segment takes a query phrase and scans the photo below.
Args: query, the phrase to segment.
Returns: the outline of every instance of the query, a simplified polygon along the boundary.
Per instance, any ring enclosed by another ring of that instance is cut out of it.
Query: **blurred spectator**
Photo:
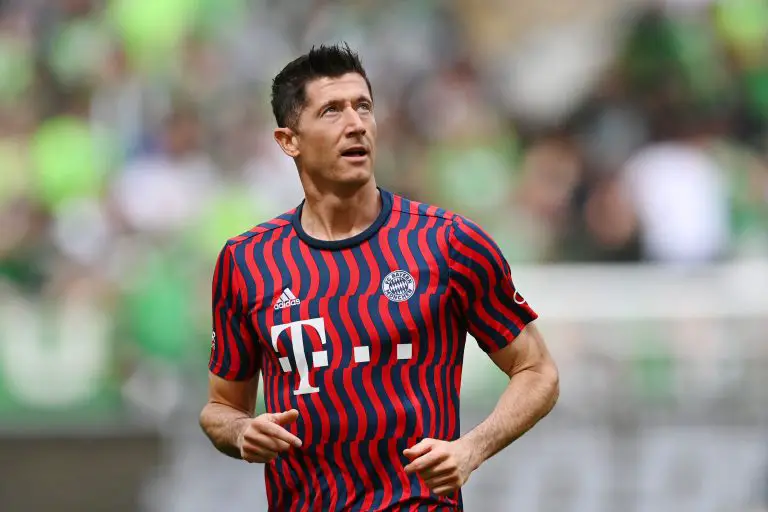
[[[706,0],[537,2],[530,0],[257,1],[243,0],[1,0],[0,5],[0,414],[3,424],[53,426],[114,421],[125,427],[125,413],[161,425],[179,411],[184,392],[204,393],[200,381],[210,344],[210,282],[214,259],[226,239],[295,206],[303,199],[295,165],[273,141],[274,122],[269,107],[270,80],[284,63],[313,45],[344,39],[360,51],[372,81],[379,134],[377,179],[382,187],[468,215],[491,233],[515,268],[542,263],[602,263],[650,263],[688,266],[768,257],[768,4],[763,0]],[[646,420],[643,400],[665,403],[678,395],[710,399],[718,419],[735,404],[761,415],[764,342],[747,347],[743,340],[765,341],[765,321],[735,301],[716,327],[696,317],[685,330],[639,319],[643,310],[615,323],[612,306],[574,322],[569,302],[563,322],[553,322],[562,354],[572,355],[567,413],[576,415],[579,424],[543,455],[534,441],[514,480],[531,493],[518,493],[505,476],[498,489],[479,489],[485,499],[521,509],[546,509],[546,501],[530,501],[540,487],[548,500],[591,494],[611,502],[605,510],[661,510],[653,500],[663,493],[630,493],[630,485],[642,486],[642,471],[668,486],[676,465],[657,455],[672,453],[691,436],[659,449],[656,431],[628,432]],[[253,491],[253,474],[236,471],[246,482],[234,479],[222,457],[212,473],[193,420],[184,419],[185,433],[166,446],[179,451],[179,464],[156,487],[166,497],[157,510],[207,510],[219,506],[222,492],[233,499]],[[723,452],[707,440],[706,449],[678,453],[681,461],[719,480]],[[467,368],[466,384],[480,383],[468,406],[478,406],[493,382],[485,372]],[[609,306],[636,300],[619,294],[591,299]],[[603,475],[589,467],[626,467],[629,474]],[[762,293],[745,270],[743,292]],[[552,480],[555,459],[570,465]],[[586,417],[599,429],[581,434]],[[672,510],[704,510],[691,502]],[[742,352],[744,370],[728,351]],[[655,294],[639,281],[631,290]],[[710,454],[713,464],[699,464],[697,457]],[[580,511],[599,509],[582,500]],[[749,480],[734,472],[733,485]],[[558,278],[549,296],[561,294]],[[637,413],[635,426],[623,416]],[[510,469],[501,459],[499,476]],[[681,410],[700,406],[692,399]],[[740,429],[733,439],[747,441]]]
[[[659,140],[640,150],[626,164],[626,192],[638,213],[645,257],[650,260],[667,263],[701,263],[719,260],[727,254],[729,239],[729,215],[727,189],[724,171],[706,151],[704,135],[697,130],[701,125],[692,120],[691,111],[665,111]]]
[[[274,123],[268,105],[270,81],[282,63],[312,45],[344,38],[361,51],[372,78],[380,137],[377,177],[383,187],[466,214],[487,228],[513,262],[655,262],[689,264],[736,258],[764,258],[768,251],[768,59],[768,10],[762,0],[628,3],[591,0],[556,5],[498,0],[489,5],[466,1],[296,2],[229,0],[7,0],[0,5],[0,287],[12,283],[13,294],[60,298],[93,286],[115,325],[109,332],[121,362],[116,382],[128,375],[154,375],[181,364],[191,347],[205,352],[206,338],[211,261],[225,239],[298,204],[302,198],[295,167],[271,139]],[[133,384],[131,401],[144,394]]]
[[[158,139],[158,147],[145,156],[141,156],[129,164],[120,174],[115,183],[115,200],[128,225],[135,230],[161,234],[171,234],[185,228],[198,219],[198,214],[215,191],[216,181],[216,170],[212,161],[202,146],[203,128],[198,114],[189,107],[181,106],[175,108],[164,121]]]
[[[577,149],[569,138],[560,134],[554,134],[540,139],[533,143],[526,152],[521,165],[519,180],[512,196],[505,220],[506,226],[499,224],[495,228],[513,237],[509,244],[508,252],[525,261],[550,261],[557,258],[556,253],[561,240],[572,221],[570,208],[577,188],[584,175],[583,161]]]

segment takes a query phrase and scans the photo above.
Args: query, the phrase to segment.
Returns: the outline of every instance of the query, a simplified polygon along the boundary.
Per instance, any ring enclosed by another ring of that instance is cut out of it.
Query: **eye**
[[[364,110],[362,111],[368,112],[372,111],[372,107],[371,103],[365,101],[358,104],[358,110]]]
[[[332,105],[327,107],[322,110],[321,115],[324,116],[328,114],[338,113],[339,109],[335,106]]]

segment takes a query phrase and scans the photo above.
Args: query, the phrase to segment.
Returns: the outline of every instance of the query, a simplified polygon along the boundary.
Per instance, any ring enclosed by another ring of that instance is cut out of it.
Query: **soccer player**
[[[509,267],[494,241],[472,221],[437,207],[411,201],[377,187],[373,171],[376,152],[376,126],[371,86],[357,54],[345,46],[319,46],[288,64],[272,81],[272,108],[278,125],[273,136],[284,152],[295,161],[306,198],[298,207],[227,241],[219,256],[213,278],[213,336],[210,363],[209,399],[200,416],[201,426],[219,451],[248,462],[263,463],[270,511],[462,510],[461,488],[475,468],[519,437],[552,409],[558,396],[558,372],[533,322],[537,315],[514,286]],[[490,417],[460,437],[459,396],[464,346],[467,332],[511,380]],[[266,413],[253,417],[259,374],[263,376]]]

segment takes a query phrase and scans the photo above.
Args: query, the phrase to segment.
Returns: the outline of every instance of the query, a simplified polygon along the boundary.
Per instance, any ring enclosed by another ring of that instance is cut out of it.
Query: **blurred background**
[[[477,471],[464,490],[468,511],[705,512],[766,510],[768,498],[768,38],[768,4],[763,0],[572,0],[558,3],[527,0],[304,0],[1,0],[0,5],[0,508],[4,511],[152,511],[266,510],[262,472],[217,454],[196,425],[204,401],[210,336],[210,283],[215,256],[226,239],[297,205],[303,198],[293,163],[281,154],[271,136],[274,124],[268,104],[270,80],[283,65],[315,44],[346,40],[361,53],[374,87],[379,133],[378,182],[397,193],[450,208],[479,222],[496,238],[511,263],[517,285],[543,317],[539,321],[563,374],[560,404],[539,427]],[[490,412],[506,380],[470,340],[462,384],[464,432]]]

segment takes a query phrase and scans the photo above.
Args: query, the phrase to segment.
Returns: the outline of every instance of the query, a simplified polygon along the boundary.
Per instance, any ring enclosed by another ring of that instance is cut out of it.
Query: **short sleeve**
[[[450,239],[451,292],[454,297],[456,310],[470,333],[485,352],[492,353],[511,343],[529,322],[533,321],[538,316],[516,288],[513,282],[509,265],[497,245],[485,231],[471,221],[458,216],[453,224]]]
[[[213,374],[228,380],[247,380],[254,376],[258,369],[257,344],[247,323],[247,316],[243,312],[247,297],[244,291],[243,278],[238,268],[232,245],[227,245],[222,250],[217,259],[212,282],[212,306],[213,328],[209,369]]]

